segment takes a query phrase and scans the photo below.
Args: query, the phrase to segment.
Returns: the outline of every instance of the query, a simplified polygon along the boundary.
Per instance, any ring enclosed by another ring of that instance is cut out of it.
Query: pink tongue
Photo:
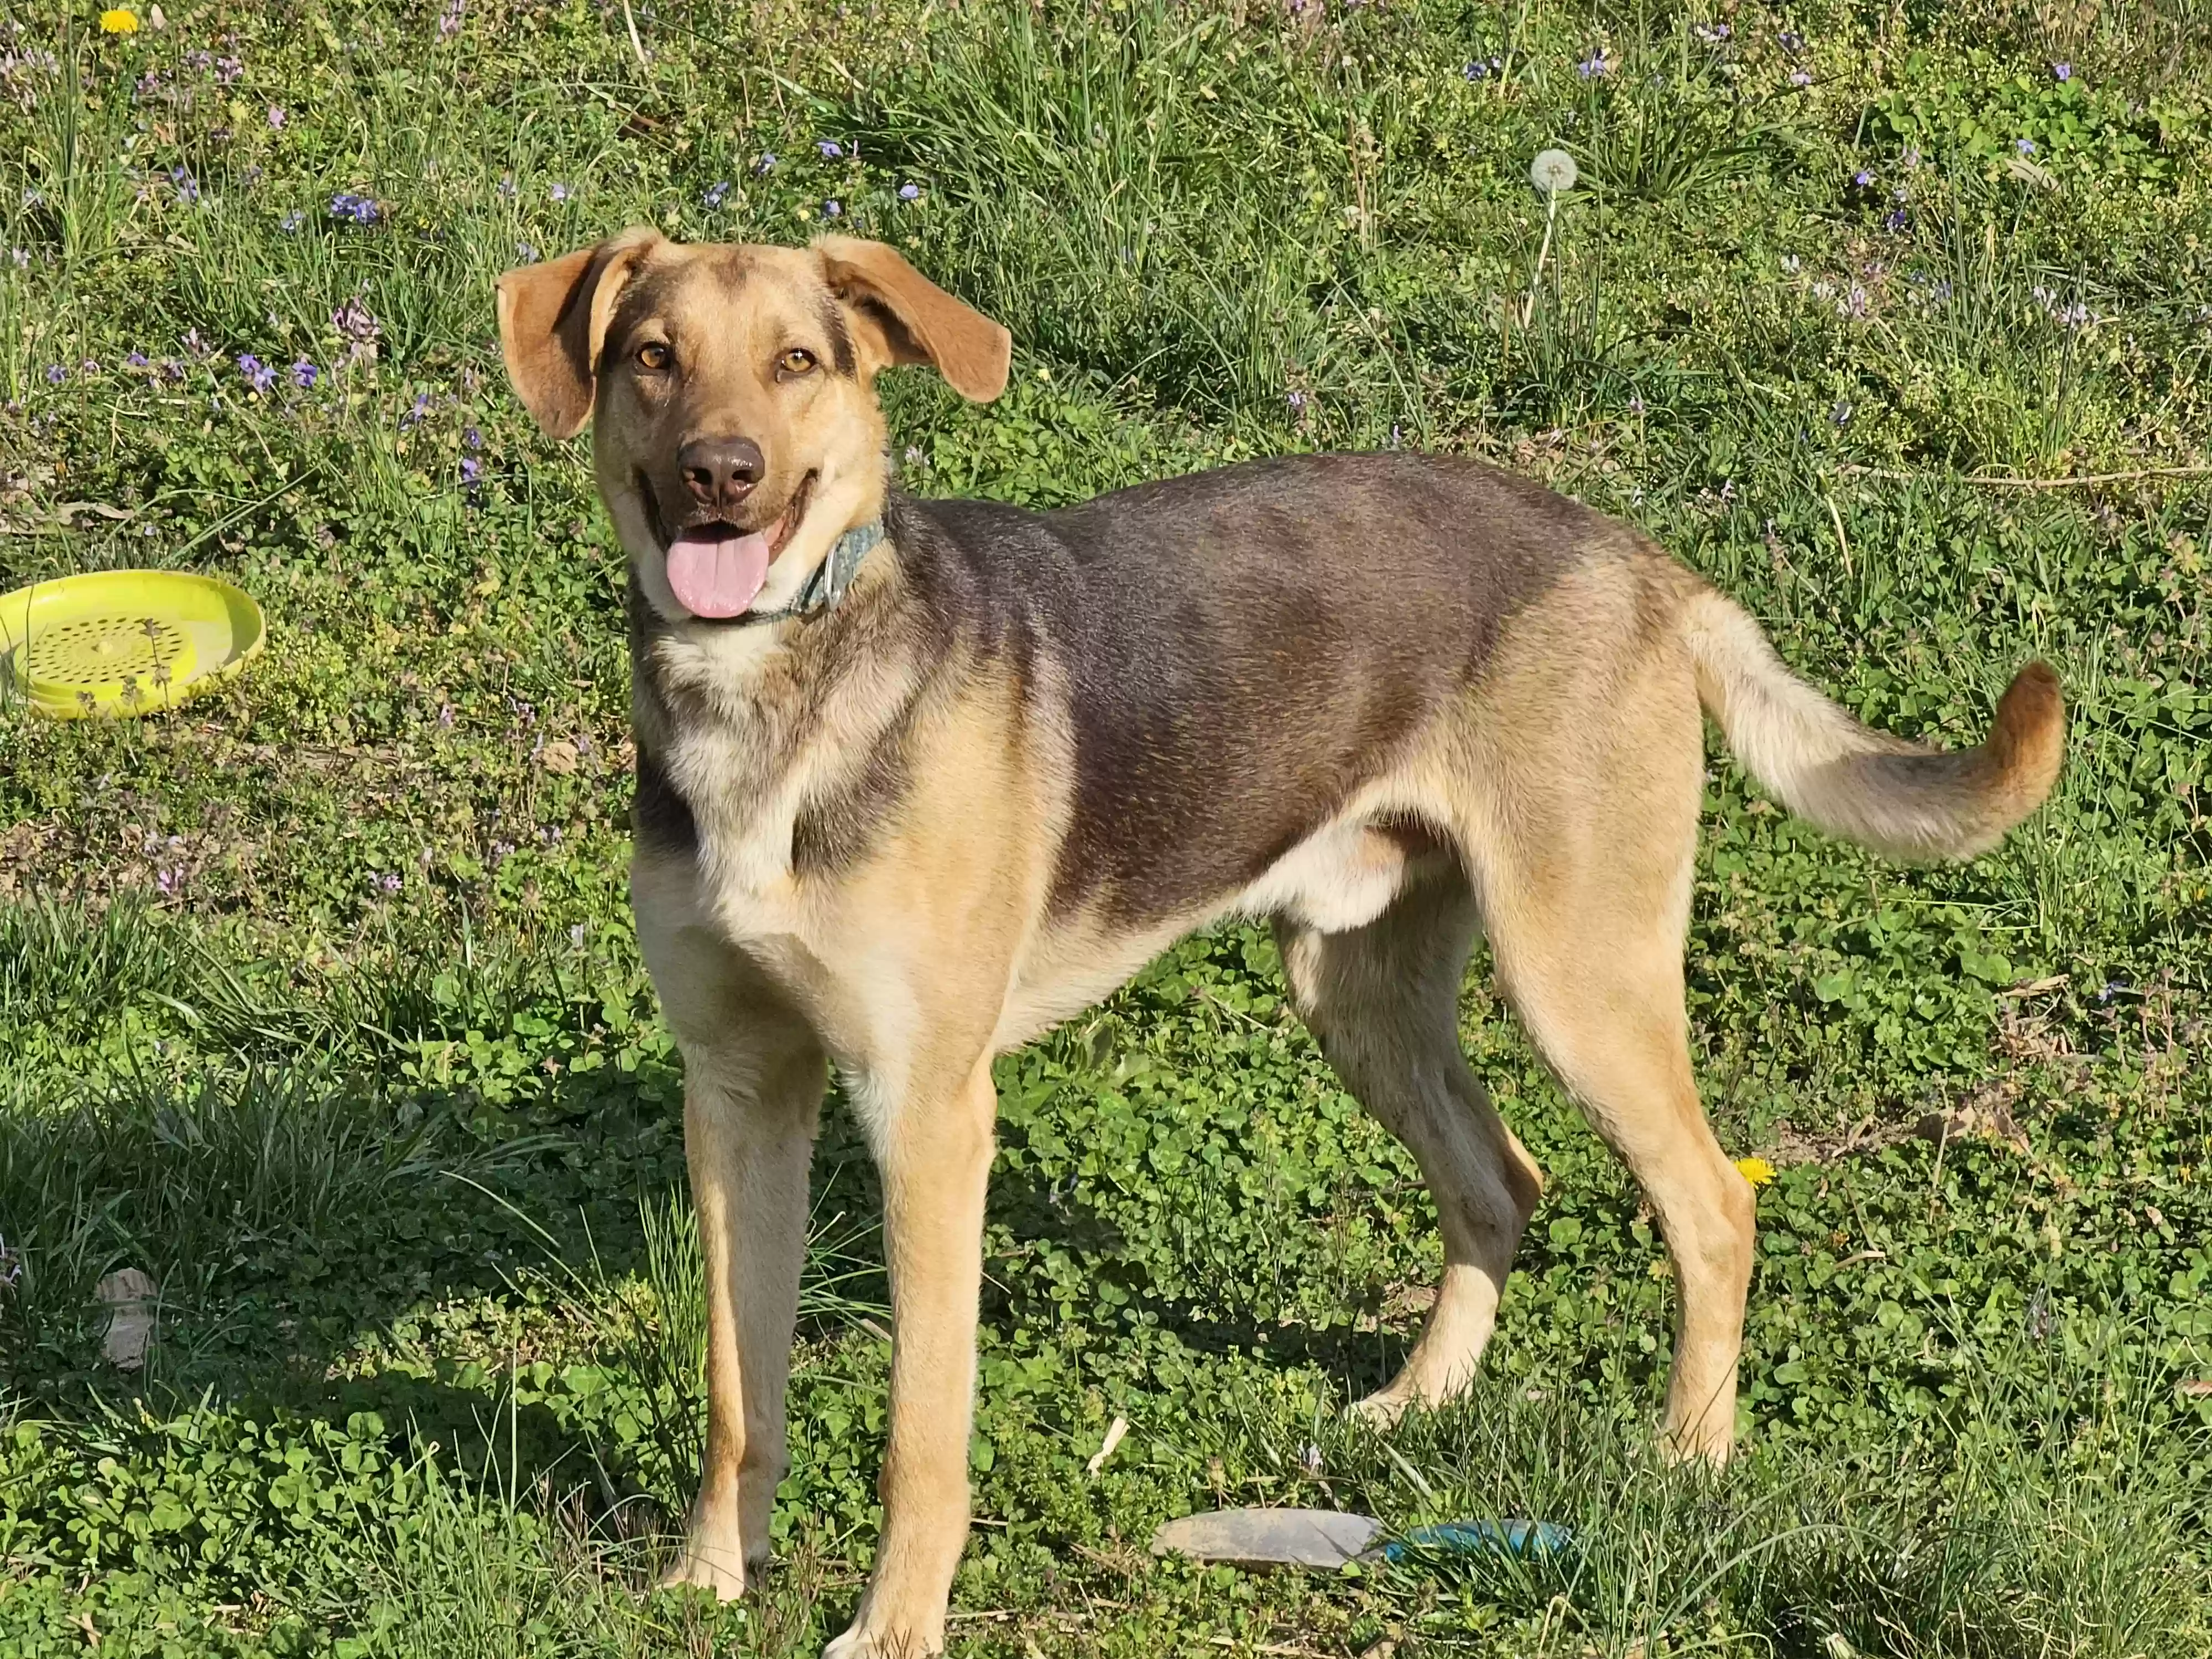
[[[678,601],[694,615],[711,618],[732,617],[747,610],[765,581],[770,555],[766,537],[757,532],[740,536],[687,531],[674,540],[667,551],[665,572]]]

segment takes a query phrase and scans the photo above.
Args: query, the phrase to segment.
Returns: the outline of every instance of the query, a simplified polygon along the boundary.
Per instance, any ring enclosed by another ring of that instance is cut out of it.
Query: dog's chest
[[[807,776],[803,756],[788,757],[780,765],[769,734],[751,722],[714,721],[679,732],[667,747],[671,781],[690,807],[697,837],[695,853],[702,896],[724,931],[738,939],[792,932],[798,918],[798,890],[793,866],[793,826],[807,797]]]

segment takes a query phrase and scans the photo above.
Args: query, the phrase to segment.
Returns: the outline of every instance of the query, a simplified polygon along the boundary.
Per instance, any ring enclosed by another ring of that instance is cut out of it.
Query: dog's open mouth
[[[748,531],[724,520],[690,524],[672,536],[663,533],[668,580],[677,599],[696,617],[723,620],[742,615],[757,597],[771,566],[803,520],[817,475],[810,471],[793,493],[783,512],[767,526]],[[641,477],[640,483],[659,520],[658,505],[647,482]]]

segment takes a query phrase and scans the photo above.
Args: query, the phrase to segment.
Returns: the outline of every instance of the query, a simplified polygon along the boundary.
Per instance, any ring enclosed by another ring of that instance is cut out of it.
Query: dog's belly
[[[1346,932],[1365,926],[1383,913],[1404,884],[1407,854],[1402,836],[1365,820],[1336,821],[1295,846],[1237,897],[1228,910],[1255,916],[1279,915],[1322,933]]]
[[[1325,933],[1349,932],[1374,921],[1405,886],[1409,860],[1431,844],[1420,833],[1378,824],[1364,814],[1334,821],[1293,847],[1249,885],[1205,909],[1133,930],[1118,928],[1093,911],[1052,930],[1023,963],[1007,1000],[994,1045],[1001,1051],[1018,1045],[1109,994],[1176,940],[1224,916],[1278,917]]]

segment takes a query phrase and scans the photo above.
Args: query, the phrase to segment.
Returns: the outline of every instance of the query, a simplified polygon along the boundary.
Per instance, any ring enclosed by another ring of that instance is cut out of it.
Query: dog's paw
[[[832,1641],[824,1650],[823,1659],[921,1659],[944,1652],[944,1641],[941,1628],[933,1632],[921,1629],[889,1629],[878,1627],[864,1607],[851,1626]]]
[[[681,1553],[657,1581],[657,1588],[672,1589],[690,1586],[709,1589],[721,1601],[732,1601],[744,1595],[750,1577],[742,1546],[732,1541],[728,1547],[722,1547],[711,1539],[696,1535],[687,1538]],[[761,1564],[755,1563],[751,1572],[757,1574]]]
[[[1721,1468],[1729,1462],[1733,1452],[1733,1436],[1700,1424],[1683,1431],[1662,1426],[1656,1441],[1663,1460],[1672,1465]]]
[[[1346,1414],[1378,1433],[1387,1433],[1395,1429],[1413,1402],[1409,1397],[1385,1389],[1349,1404],[1346,1408]]]

